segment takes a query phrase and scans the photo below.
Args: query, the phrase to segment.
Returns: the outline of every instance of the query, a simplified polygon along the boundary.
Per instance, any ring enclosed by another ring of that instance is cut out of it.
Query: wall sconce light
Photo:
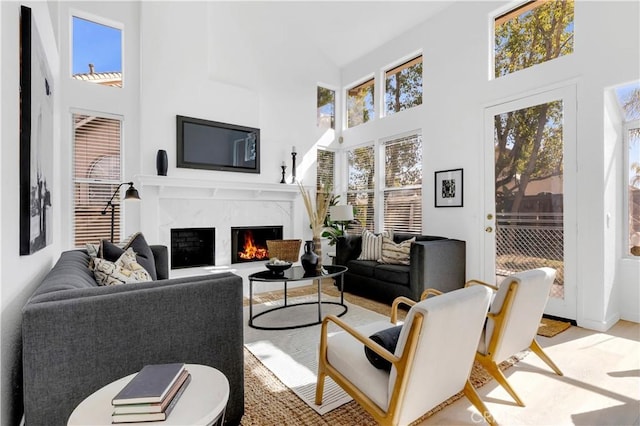
[[[114,238],[114,227],[115,207],[112,202],[119,190],[123,185],[129,185],[129,188],[126,190],[124,200],[141,200],[137,190],[133,185],[133,182],[126,182],[118,185],[116,189],[110,199],[101,213],[103,215],[105,215],[109,206],[111,209],[111,218],[110,237],[110,241],[113,242]]]

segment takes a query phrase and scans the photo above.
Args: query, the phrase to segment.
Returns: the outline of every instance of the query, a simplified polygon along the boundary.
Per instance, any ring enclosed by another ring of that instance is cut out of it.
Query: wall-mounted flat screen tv
[[[260,129],[188,117],[177,115],[177,167],[253,173],[260,173]]]

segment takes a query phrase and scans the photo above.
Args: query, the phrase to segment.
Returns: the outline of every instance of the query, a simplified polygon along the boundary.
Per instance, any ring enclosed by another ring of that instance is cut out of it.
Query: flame
[[[238,258],[245,260],[260,260],[268,258],[268,252],[266,248],[257,246],[254,241],[252,233],[249,231],[244,232],[244,244],[243,251],[238,252]]]

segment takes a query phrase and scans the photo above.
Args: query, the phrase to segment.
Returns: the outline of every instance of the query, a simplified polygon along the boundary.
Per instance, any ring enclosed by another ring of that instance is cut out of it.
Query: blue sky
[[[95,65],[95,72],[122,72],[122,30],[100,24],[76,17],[73,18],[72,74],[85,73],[89,72],[88,64],[91,63]]]

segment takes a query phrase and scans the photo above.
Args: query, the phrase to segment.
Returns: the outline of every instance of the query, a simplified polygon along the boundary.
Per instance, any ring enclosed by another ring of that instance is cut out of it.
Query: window
[[[317,87],[317,123],[318,127],[326,129],[335,129],[335,91],[319,86]]]
[[[374,198],[375,182],[375,154],[373,145],[352,149],[347,152],[348,162],[348,173],[347,204],[352,205],[355,209],[355,217],[360,223],[362,227],[374,231],[375,229],[374,216],[375,196]]]
[[[422,137],[419,133],[389,141],[384,144],[385,168],[385,182],[383,191],[384,197],[384,229],[391,229],[395,231],[421,234],[422,230]]]
[[[122,30],[81,18],[72,16],[72,78],[106,86],[122,87]]]
[[[354,127],[369,121],[374,118],[374,79],[371,79],[363,83],[348,90],[347,91],[347,124],[348,128]]]
[[[94,243],[102,239],[109,239],[111,216],[109,210],[104,216],[101,213],[121,180],[121,119],[101,117],[73,113],[74,161],[73,179],[74,183],[74,247],[81,247],[89,242]],[[115,216],[114,236],[120,235],[120,219],[121,215],[120,198],[116,196],[113,201]]]
[[[496,78],[569,54],[573,53],[574,29],[574,0],[535,0],[529,1],[514,9],[495,18],[494,23],[494,77]]]
[[[335,156],[335,152],[326,150],[319,149],[317,152],[317,189],[319,190],[324,187],[334,189],[334,178]]]
[[[625,187],[626,198],[625,203],[627,236],[627,255],[640,256],[640,81],[617,89],[616,94],[622,113],[624,122],[625,170],[623,183]]]
[[[385,72],[385,114],[388,115],[423,104],[422,103],[422,55]]]

